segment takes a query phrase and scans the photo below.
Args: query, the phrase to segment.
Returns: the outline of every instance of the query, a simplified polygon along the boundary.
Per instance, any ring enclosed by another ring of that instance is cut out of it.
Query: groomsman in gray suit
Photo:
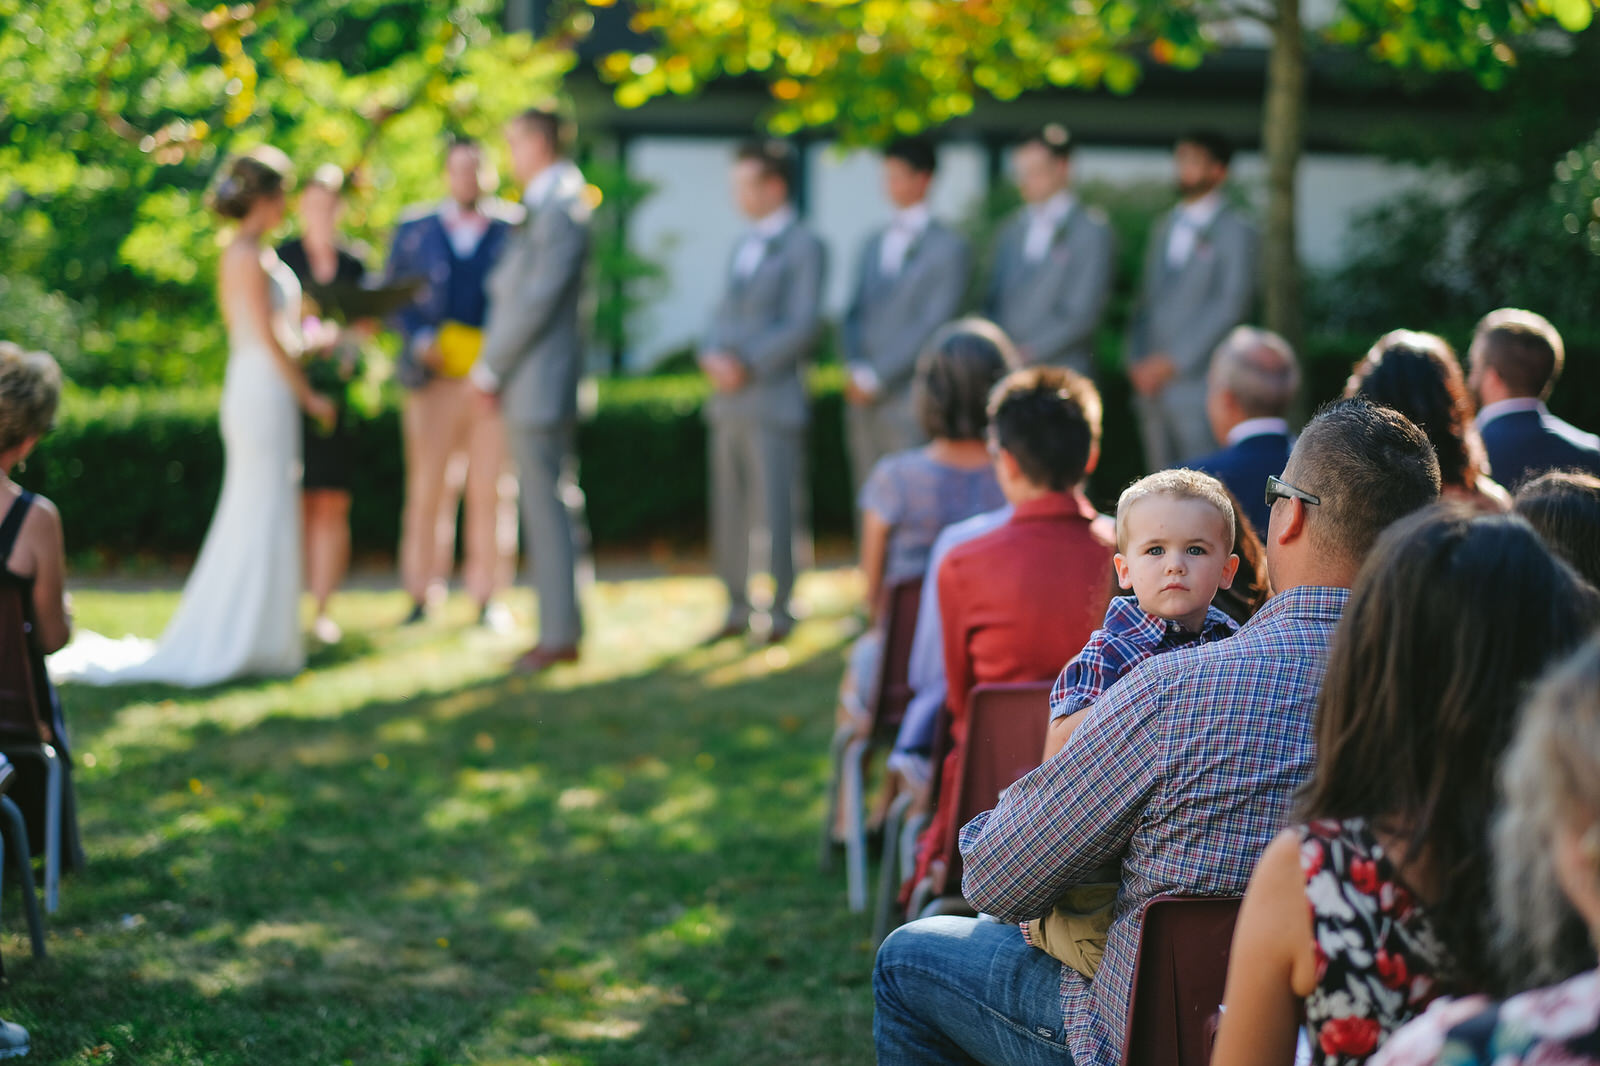
[[[1207,454],[1216,448],[1206,411],[1207,373],[1211,354],[1233,328],[1248,319],[1257,285],[1257,233],[1249,221],[1223,197],[1232,146],[1218,133],[1198,130],[1181,138],[1174,154],[1180,202],[1153,228],[1146,254],[1141,296],[1131,321],[1127,347],[1128,373],[1133,385],[1148,469],[1161,470]]]
[[[796,162],[794,150],[782,141],[748,143],[738,150],[731,177],[737,207],[753,223],[734,251],[727,288],[714,313],[697,360],[715,389],[706,409],[710,440],[712,547],[715,569],[728,590],[729,608],[725,624],[713,639],[737,635],[749,628],[752,612],[747,586],[753,525],[764,528],[775,591],[767,637],[774,642],[784,639],[793,627],[790,602],[795,575],[793,548],[808,409],[803,369],[820,336],[825,259],[823,244],[800,222],[792,201]]]
[[[513,173],[522,186],[526,219],[511,233],[487,284],[489,306],[482,351],[469,378],[490,404],[502,410],[509,446],[518,468],[524,531],[538,595],[540,632],[538,644],[513,664],[515,672],[535,673],[577,658],[582,625],[576,595],[576,556],[586,540],[576,470],[577,389],[583,365],[583,344],[579,322],[583,275],[589,248],[590,205],[582,172],[564,156],[564,125],[555,113],[532,108],[510,121],[505,133]]]
[[[889,226],[871,235],[862,247],[854,290],[840,329],[841,353],[848,369],[846,427],[854,483],[859,490],[880,457],[921,444],[923,435],[912,404],[912,380],[918,356],[937,328],[959,316],[972,268],[968,244],[957,232],[933,218],[925,200],[936,169],[936,149],[930,140],[918,137],[895,140],[884,150],[884,189],[897,210]]]
[[[1001,230],[997,238],[986,307],[987,314],[1011,337],[1025,365],[1046,364],[1065,367],[1086,375],[1092,374],[1094,335],[1107,304],[1114,273],[1115,236],[1103,212],[1081,204],[1070,190],[1071,144],[1066,128],[1052,123],[1020,144],[1012,154],[1014,177],[1024,205]]]

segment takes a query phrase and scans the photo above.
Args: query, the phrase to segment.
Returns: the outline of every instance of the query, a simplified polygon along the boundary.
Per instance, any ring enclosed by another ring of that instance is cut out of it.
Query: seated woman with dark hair
[[[1353,369],[1343,394],[1347,397],[1361,396],[1399,412],[1425,432],[1437,453],[1443,485],[1442,498],[1467,503],[1487,513],[1504,512],[1511,508],[1510,494],[1490,477],[1487,455],[1473,422],[1473,406],[1459,362],[1448,342],[1434,334],[1397,329],[1381,337]]]
[[[1294,1059],[1297,1029],[1304,1023],[1319,1066],[1352,1066],[1365,1061],[1387,1036],[1441,994],[1494,988],[1497,970],[1489,941],[1490,868],[1487,853],[1495,767],[1511,736],[1524,688],[1553,660],[1582,641],[1600,615],[1600,598],[1517,517],[1476,515],[1461,505],[1440,505],[1401,521],[1383,535],[1356,580],[1333,643],[1316,716],[1317,762],[1289,827],[1267,848],[1256,866],[1236,924],[1222,1023],[1213,1059],[1216,1066],[1280,1066]]]
[[[929,444],[887,456],[877,463],[860,493],[861,529],[860,567],[866,583],[870,628],[854,645],[839,692],[838,723],[859,731],[867,728],[871,695],[877,681],[881,654],[886,590],[899,582],[925,574],[933,542],[946,526],[1005,505],[985,440],[988,394],[1017,358],[1013,345],[1001,330],[988,320],[969,318],[947,324],[934,337],[918,362],[913,388],[915,407]],[[880,812],[890,797],[880,800]]]
[[[1600,478],[1576,471],[1555,471],[1540,476],[1523,484],[1514,498],[1514,510],[1532,524],[1552,550],[1566,560],[1590,583],[1600,589]]]
[[[1497,938],[1512,981],[1560,982],[1495,1003],[1483,997],[1437,1001],[1424,1015],[1398,1032],[1373,1059],[1373,1066],[1517,1066],[1538,1064],[1588,1066],[1600,1063],[1600,972],[1594,968],[1594,945],[1600,942],[1600,639],[1594,639],[1539,687],[1525,710],[1503,767],[1504,807],[1495,830]]]
[[[995,477],[984,436],[987,424],[986,406],[991,389],[1016,361],[1014,348],[998,327],[985,320],[973,318],[953,322],[936,334],[918,363],[913,392],[920,427],[931,443],[884,457],[873,469],[859,496],[862,529],[860,566],[867,583],[868,610],[878,622],[883,590],[897,582],[924,574],[934,539],[946,526],[1004,505],[1005,500]]]
[[[83,868],[84,860],[78,832],[71,772],[72,753],[58,695],[47,670],[45,658],[67,644],[71,636],[71,617],[65,586],[66,563],[62,520],[53,502],[16,484],[10,476],[53,425],[62,390],[62,374],[56,361],[44,352],[27,352],[10,342],[0,342],[0,516],[0,584],[22,609],[8,608],[6,631],[20,620],[21,632],[0,631],[0,639],[23,653],[19,656],[5,656],[9,675],[0,680],[6,712],[0,726],[0,748],[14,742],[22,747],[43,738],[36,732],[42,724],[61,759],[62,784],[61,869],[69,872]],[[42,764],[32,758],[15,760],[18,781],[10,793],[26,816],[31,852],[37,856],[46,852],[46,775]],[[21,659],[27,662],[24,682]]]

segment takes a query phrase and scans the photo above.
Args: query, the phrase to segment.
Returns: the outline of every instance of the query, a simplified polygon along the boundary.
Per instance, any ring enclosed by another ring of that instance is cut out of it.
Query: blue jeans
[[[1072,1066],[1061,1011],[1060,988],[1061,963],[1024,942],[1019,927],[982,919],[936,917],[913,922],[893,932],[878,949],[874,975],[875,1011],[874,1030],[878,1066],[906,1064],[985,1064],[989,1066]]]

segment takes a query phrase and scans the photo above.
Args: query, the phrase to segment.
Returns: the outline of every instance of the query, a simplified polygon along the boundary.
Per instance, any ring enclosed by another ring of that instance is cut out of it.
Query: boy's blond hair
[[[1157,472],[1135,481],[1125,489],[1119,498],[1116,511],[1116,537],[1118,552],[1125,552],[1127,547],[1126,517],[1134,504],[1149,497],[1162,496],[1177,499],[1190,499],[1202,501],[1213,506],[1223,518],[1227,534],[1226,550],[1231,551],[1236,537],[1237,516],[1231,499],[1221,482],[1209,475],[1190,469],[1175,469]]]

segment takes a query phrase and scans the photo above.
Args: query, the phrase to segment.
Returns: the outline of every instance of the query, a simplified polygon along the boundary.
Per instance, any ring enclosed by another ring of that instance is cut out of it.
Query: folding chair
[[[848,899],[850,910],[858,912],[866,910],[867,850],[864,816],[867,760],[874,750],[892,743],[902,721],[911,693],[908,677],[910,655],[924,579],[919,576],[893,584],[884,591],[884,638],[876,685],[870,696],[869,725],[865,735],[859,735],[855,725],[847,724],[836,730],[831,747],[832,774],[828,791],[827,811],[822,829],[821,865],[825,871],[832,868],[832,832],[841,799],[845,805],[845,844]]]
[[[1049,721],[1048,700],[1053,681],[1025,683],[979,685],[973,689],[969,699],[967,738],[957,770],[956,825],[960,826],[994,807],[1001,792],[1040,764]],[[959,908],[971,912],[959,895],[962,871],[957,832],[950,835],[944,853],[914,890],[908,915],[919,916],[954,912]]]
[[[1148,900],[1142,912],[1139,948],[1133,980],[1133,991],[1124,1040],[1123,1066],[1208,1066],[1216,1019],[1223,996],[1234,927],[1242,897],[1189,897],[1162,895]]]
[[[49,706],[41,706],[43,687],[35,675],[29,649],[29,629],[27,609],[19,589],[8,585],[0,587],[0,666],[0,678],[11,680],[0,684],[0,751],[13,761],[25,758],[41,762],[46,773],[46,804],[44,834],[45,876],[45,907],[52,914],[58,909],[63,840],[62,814],[64,775],[61,758],[54,745]]]
[[[15,768],[5,757],[0,757],[0,887],[2,887],[6,853],[9,852],[19,878],[19,888],[29,929],[32,953],[37,960],[46,957],[44,934],[39,905],[33,881],[33,873],[25,824],[20,810],[12,800],[5,794],[17,778]],[[4,966],[0,965],[0,976]]]

